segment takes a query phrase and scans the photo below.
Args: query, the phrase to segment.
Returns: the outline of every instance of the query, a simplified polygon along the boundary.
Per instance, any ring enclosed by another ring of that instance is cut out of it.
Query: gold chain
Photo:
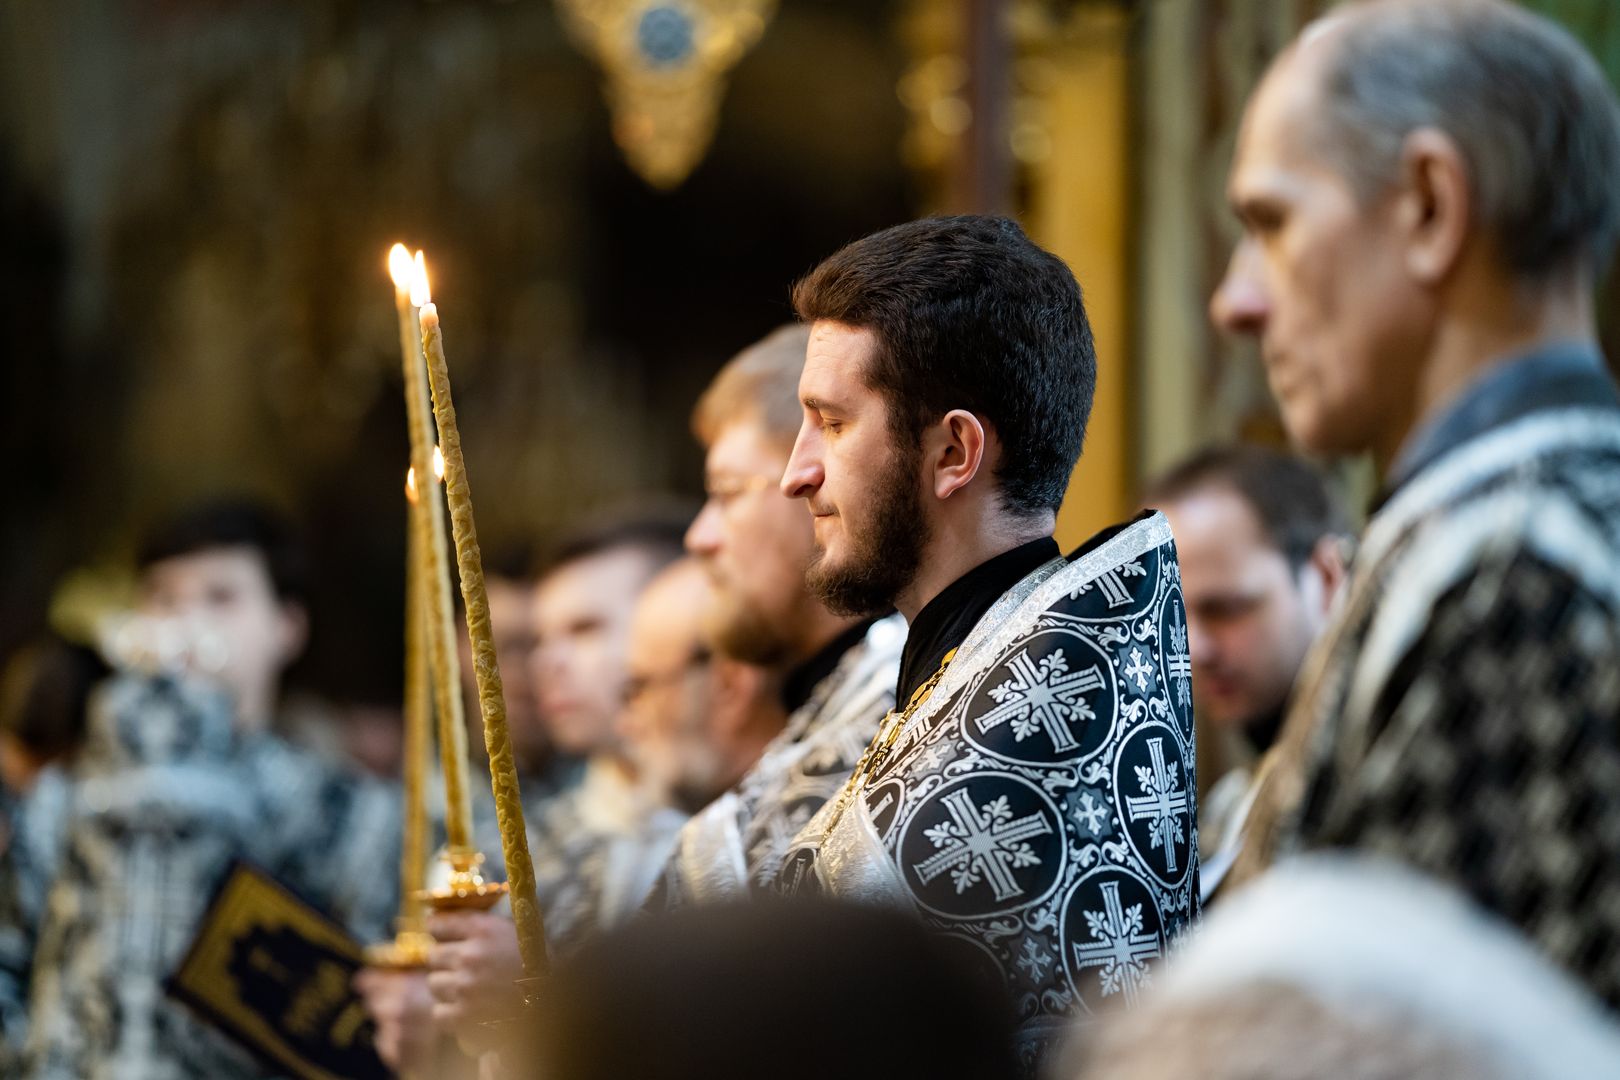
[[[823,845],[831,835],[854,797],[885,760],[911,717],[928,699],[944,675],[957,650],[953,648],[945,654],[940,666],[933,675],[914,691],[904,710],[891,709],[886,714],[872,740],[839,795],[837,804],[821,837]]]

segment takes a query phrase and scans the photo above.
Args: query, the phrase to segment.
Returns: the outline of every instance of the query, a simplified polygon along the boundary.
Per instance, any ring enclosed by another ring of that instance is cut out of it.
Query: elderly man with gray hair
[[[1620,1006],[1620,482],[1620,403],[1596,343],[1593,290],[1620,232],[1620,107],[1597,65],[1573,39],[1548,21],[1499,0],[1376,0],[1348,5],[1310,28],[1277,60],[1248,107],[1228,188],[1245,232],[1211,307],[1219,324],[1258,337],[1269,380],[1293,439],[1317,454],[1371,453],[1383,480],[1340,611],[1307,667],[1278,745],[1269,759],[1232,885],[1293,851],[1340,846],[1393,856],[1452,882],[1513,924],[1612,1007]]]

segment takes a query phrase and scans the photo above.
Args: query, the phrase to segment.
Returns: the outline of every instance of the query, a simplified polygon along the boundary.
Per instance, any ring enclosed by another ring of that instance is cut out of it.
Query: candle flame
[[[415,255],[412,275],[410,283],[410,294],[411,302],[414,306],[421,307],[431,302],[431,297],[424,253],[419,249]]]
[[[402,244],[397,243],[389,250],[388,261],[389,272],[397,290],[407,290],[411,287],[414,264],[409,250]]]
[[[437,444],[432,449],[431,462],[431,467],[436,481],[443,482],[445,474],[445,462],[441,448]],[[405,490],[408,500],[413,504],[418,500],[418,491],[414,466],[410,466],[407,470],[405,485]]]

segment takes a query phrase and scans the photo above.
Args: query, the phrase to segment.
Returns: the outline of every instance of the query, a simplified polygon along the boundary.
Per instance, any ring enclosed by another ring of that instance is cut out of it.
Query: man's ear
[[[281,631],[281,655],[283,663],[289,665],[302,655],[308,643],[309,631],[309,618],[307,610],[302,603],[288,600],[279,604],[279,620]]]
[[[745,725],[752,703],[763,691],[765,672],[761,668],[717,655],[711,661],[711,673],[713,694],[711,700],[711,731],[718,736],[729,736]]]
[[[1448,135],[1434,128],[1419,128],[1408,135],[1403,144],[1396,220],[1404,233],[1406,270],[1423,285],[1434,286],[1446,278],[1457,265],[1469,237],[1472,198],[1471,183],[1466,160],[1456,142]]]
[[[1321,595],[1317,602],[1320,606],[1317,613],[1324,618],[1332,608],[1335,598],[1345,582],[1348,574],[1347,548],[1348,542],[1344,537],[1328,534],[1319,539],[1312,550],[1305,566],[1311,571],[1320,583]]]
[[[944,500],[971,482],[985,462],[988,446],[988,435],[985,427],[978,417],[966,410],[956,409],[949,412],[925,432],[923,442],[923,459],[929,484],[936,498]]]

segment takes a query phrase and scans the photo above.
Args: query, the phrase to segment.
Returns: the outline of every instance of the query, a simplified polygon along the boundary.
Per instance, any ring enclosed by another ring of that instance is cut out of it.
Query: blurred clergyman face
[[[230,691],[244,711],[262,714],[242,717],[254,725],[268,720],[280,674],[297,658],[306,641],[307,623],[302,607],[279,599],[261,553],[250,547],[225,547],[172,557],[148,566],[142,576],[142,607],[145,614],[184,620],[219,647],[202,650],[219,663],[209,674]]]
[[[1162,507],[1175,536],[1188,622],[1188,633],[1199,716],[1222,728],[1240,733],[1274,717],[1283,708],[1308,649],[1324,625],[1330,598],[1323,578],[1312,562],[1295,572],[1284,554],[1271,544],[1250,506],[1235,492],[1221,485],[1195,490]]]
[[[1354,453],[1374,447],[1387,432],[1400,426],[1414,398],[1426,299],[1405,271],[1398,218],[1403,204],[1382,197],[1364,206],[1322,146],[1320,104],[1309,65],[1296,55],[1282,61],[1265,79],[1246,112],[1229,181],[1229,198],[1244,231],[1210,307],[1213,320],[1225,330],[1256,337],[1270,385],[1292,438],[1309,451],[1325,454]]]
[[[618,745],[616,722],[624,692],[629,626],[635,599],[647,576],[647,556],[631,547],[621,547],[566,563],[547,575],[536,589],[535,610],[538,643],[532,654],[532,671],[544,720],[558,749],[565,753],[588,754],[611,751]]]
[[[708,574],[714,593],[708,630],[715,647],[729,656],[756,664],[779,663],[792,647],[794,630],[802,624],[807,597],[803,578],[813,553],[812,525],[799,504],[780,495],[778,487],[788,454],[751,418],[723,426],[708,449],[705,464],[707,500],[686,534],[686,547]]]
[[[715,594],[705,573],[695,563],[682,563],[661,574],[643,592],[632,623],[625,702],[624,733],[629,752],[651,787],[671,802],[691,810],[699,809],[728,786],[719,776],[719,761],[709,724],[716,704],[712,661],[701,631]]]
[[[830,610],[847,616],[885,611],[916,577],[929,527],[923,511],[920,448],[909,452],[895,445],[886,400],[862,377],[876,344],[872,332],[823,321],[813,326],[799,390],[805,416],[780,489],[789,497],[805,499],[812,515],[817,554],[806,580]]]
[[[514,749],[519,758],[531,761],[543,754],[550,740],[542,722],[538,692],[531,677],[531,657],[537,643],[535,586],[526,580],[487,576],[486,583],[490,620]],[[471,704],[465,717],[475,746],[483,745],[482,722],[477,706],[476,678],[464,619],[457,619],[457,640],[460,651],[462,683]]]

